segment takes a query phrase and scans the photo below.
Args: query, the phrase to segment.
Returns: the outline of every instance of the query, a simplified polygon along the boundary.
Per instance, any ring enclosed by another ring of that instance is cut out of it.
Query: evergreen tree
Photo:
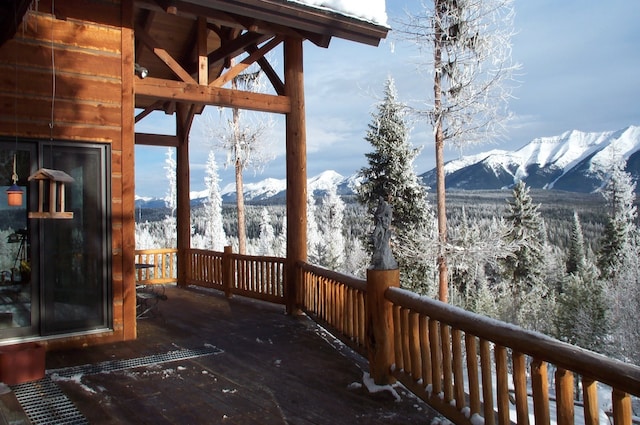
[[[586,256],[584,248],[584,241],[578,214],[574,212],[574,219],[567,263],[567,273],[562,283],[562,291],[559,295],[554,318],[555,336],[559,339],[593,351],[604,352],[606,347],[606,340],[610,330],[608,312],[609,308],[604,285],[598,278],[597,268]]]
[[[635,185],[630,174],[624,171],[624,161],[614,163],[608,180],[602,193],[607,203],[608,217],[603,236],[601,240],[601,246],[598,257],[598,265],[602,278],[615,282],[616,277],[625,261],[625,256],[630,252],[629,245],[632,234],[635,228],[636,208],[634,204],[635,196]]]
[[[276,237],[274,229],[271,223],[271,217],[266,207],[263,207],[261,212],[260,229],[260,233],[257,245],[257,255],[269,256],[273,255],[273,250]]]
[[[385,84],[383,101],[377,106],[377,111],[368,127],[365,139],[375,150],[365,154],[368,164],[358,172],[363,181],[357,189],[358,200],[366,206],[371,216],[375,212],[380,196],[391,205],[393,212],[393,225],[399,233],[411,228],[427,219],[429,210],[426,195],[426,188],[421,185],[412,165],[420,150],[412,147],[409,141],[408,129],[406,123],[406,107],[397,101],[397,94],[393,79],[389,78]]]
[[[358,171],[363,183],[356,189],[359,202],[366,206],[370,217],[373,217],[380,197],[384,199],[392,206],[392,228],[395,235],[392,239],[392,251],[399,265],[402,275],[401,280],[405,286],[422,293],[428,292],[424,287],[429,284],[430,270],[433,266],[422,259],[414,258],[417,252],[406,247],[419,246],[422,241],[428,238],[433,246],[433,216],[426,197],[426,188],[421,185],[418,177],[413,168],[413,162],[421,150],[412,147],[409,141],[406,120],[406,107],[397,101],[397,94],[393,79],[389,78],[385,83],[383,100],[379,104],[366,133],[365,140],[372,145],[373,151],[365,155],[369,165]],[[365,246],[371,253],[370,235],[368,235]],[[427,249],[421,245],[421,253]]]
[[[585,267],[586,258],[585,253],[584,238],[579,218],[578,213],[574,211],[568,258],[566,262],[566,270],[567,274],[575,274]]]
[[[345,245],[343,230],[343,221],[345,204],[337,193],[337,189],[335,185],[331,185],[327,191],[322,201],[320,215],[319,232],[324,234],[324,250],[321,255],[320,265],[336,271],[341,271],[344,263]]]
[[[313,191],[309,191],[307,197],[307,243],[308,261],[312,264],[321,265],[321,251],[324,243],[319,232],[317,218],[317,213],[316,202]]]
[[[204,231],[205,249],[221,251],[227,243],[227,239],[224,230],[222,216],[222,198],[220,193],[219,184],[220,181],[214,152],[210,151],[206,165],[205,184],[207,192],[207,197],[204,203],[204,223],[205,227]]]
[[[545,331],[549,304],[552,300],[553,295],[543,280],[545,267],[544,244],[546,237],[543,232],[544,226],[538,210],[539,206],[533,203],[529,191],[524,182],[520,181],[513,188],[513,200],[508,202],[508,208],[506,219],[512,227],[507,236],[508,241],[520,245],[513,255],[502,259],[502,298],[501,307],[503,320],[514,323],[525,328],[541,331]]]

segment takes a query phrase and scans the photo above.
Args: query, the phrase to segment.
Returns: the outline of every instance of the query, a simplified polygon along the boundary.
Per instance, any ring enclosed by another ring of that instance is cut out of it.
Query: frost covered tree
[[[602,192],[606,201],[608,217],[601,243],[598,258],[598,265],[601,275],[605,279],[615,281],[617,275],[625,261],[625,256],[630,253],[629,244],[636,228],[635,223],[637,213],[635,203],[635,185],[630,174],[624,171],[624,161],[614,161],[609,177]]]
[[[274,245],[276,238],[274,228],[271,222],[271,217],[266,207],[263,207],[261,213],[261,218],[259,226],[260,230],[259,238],[257,244],[257,255],[269,256],[273,255],[273,251]]]
[[[435,142],[438,239],[440,246],[438,254],[439,284],[438,299],[446,302],[448,298],[448,272],[445,252],[447,238],[444,161],[444,147],[448,141],[459,147],[472,143],[486,142],[501,134],[503,124],[510,115],[507,106],[511,93],[510,83],[514,72],[520,67],[511,61],[511,43],[513,15],[512,0],[434,0],[431,6],[425,5],[420,13],[410,15],[400,30],[404,37],[417,45],[419,49],[433,53],[431,59],[422,64],[423,69],[431,71],[433,76],[433,100],[426,109],[419,108],[415,111],[422,116],[426,116],[433,128]]]
[[[234,166],[235,175],[238,239],[238,251],[242,254],[246,253],[247,236],[246,225],[246,215],[243,188],[243,179],[245,170],[252,168],[257,171],[267,162],[273,158],[272,153],[268,148],[269,134],[273,124],[268,115],[259,113],[242,113],[238,108],[232,108],[230,118],[221,108],[220,119],[225,122],[222,126],[211,120],[204,122],[203,126],[206,137],[212,140],[218,140],[220,146],[227,152],[227,159],[224,166]],[[232,89],[259,92],[265,88],[261,72],[248,70],[232,79]]]
[[[365,154],[368,164],[360,170],[358,174],[362,181],[357,190],[358,201],[367,207],[369,214],[372,218],[381,197],[392,206],[392,227],[396,236],[392,240],[392,251],[398,262],[402,275],[402,281],[407,285],[414,287],[426,284],[425,280],[429,277],[428,268],[424,270],[424,263],[418,264],[409,257],[415,256],[415,251],[401,249],[401,245],[417,245],[415,238],[425,240],[424,235],[431,234],[432,215],[426,196],[426,188],[421,185],[418,177],[414,170],[414,161],[420,150],[411,146],[409,139],[409,131],[406,124],[407,112],[406,106],[397,100],[397,94],[393,78],[388,78],[385,84],[383,100],[379,103],[367,130],[365,140],[372,145],[373,151]]]
[[[176,183],[177,179],[176,172],[176,161],[173,156],[174,150],[173,148],[168,148],[166,152],[165,167],[166,177],[168,181],[167,192],[165,196],[164,201],[166,206],[170,211],[171,217],[174,217],[177,203],[177,194]]]
[[[561,292],[558,296],[555,315],[553,320],[555,336],[559,339],[593,351],[605,353],[610,329],[608,313],[609,307],[604,285],[598,278],[598,272],[595,266],[586,256],[583,233],[577,212],[574,214],[568,258],[566,262],[567,273],[562,283]]]
[[[219,186],[220,181],[214,152],[210,150],[206,164],[205,181],[205,185],[207,196],[204,205],[204,225],[205,249],[221,251],[227,243],[227,239],[223,228],[222,211],[222,199]]]
[[[548,331],[548,319],[545,315],[553,298],[552,291],[545,282],[545,244],[546,238],[543,221],[538,210],[539,205],[533,203],[528,188],[523,181],[518,181],[513,190],[513,200],[508,200],[508,209],[505,219],[510,225],[510,230],[507,236],[507,241],[520,245],[513,255],[505,258],[501,261],[502,286],[503,292],[502,319],[526,328],[541,331]]]
[[[586,256],[584,238],[579,218],[578,213],[574,211],[569,251],[566,263],[566,270],[567,274],[575,274],[580,272],[586,265]]]
[[[341,271],[344,263],[345,245],[343,230],[343,222],[345,203],[337,193],[337,189],[335,185],[330,185],[322,201],[319,213],[319,232],[324,235],[324,248],[321,254],[320,265],[336,271]]]
[[[308,192],[307,199],[307,241],[308,261],[312,264],[320,265],[321,262],[323,242],[318,227],[316,200],[312,190]]]

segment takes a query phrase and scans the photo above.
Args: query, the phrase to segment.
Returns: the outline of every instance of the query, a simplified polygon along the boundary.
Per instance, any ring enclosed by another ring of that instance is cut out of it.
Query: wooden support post
[[[377,385],[385,385],[395,383],[395,378],[391,373],[391,367],[395,363],[394,346],[393,307],[391,303],[385,299],[385,292],[390,287],[399,287],[399,269],[391,270],[376,270],[368,269],[367,273],[366,312],[366,337],[370,374]]]
[[[190,263],[189,259],[191,226],[190,211],[190,176],[189,153],[189,135],[190,129],[193,119],[193,105],[178,104],[176,113],[177,135],[179,143],[176,151],[176,175],[177,197],[177,218],[176,222],[177,230],[177,247],[178,251],[177,260],[177,284],[182,287],[187,286],[187,281],[190,275]]]
[[[234,281],[233,264],[231,256],[232,252],[232,246],[225,246],[223,255],[222,264],[222,282],[224,293],[227,298],[232,298],[232,289],[234,286]]]
[[[296,262],[307,260],[307,219],[306,215],[307,189],[305,107],[304,96],[303,59],[302,39],[287,37],[284,43],[285,94],[291,101],[291,111],[286,114],[286,168],[287,248],[286,276],[284,284],[284,292],[287,314],[298,315],[300,311],[296,302],[297,298],[296,293],[297,279]]]

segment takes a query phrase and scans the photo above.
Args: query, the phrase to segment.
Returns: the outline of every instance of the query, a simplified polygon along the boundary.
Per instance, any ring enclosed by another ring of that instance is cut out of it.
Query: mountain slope
[[[445,164],[446,185],[448,189],[499,189],[512,186],[517,180],[523,180],[532,188],[564,190],[578,192],[593,192],[602,185],[602,180],[612,162],[622,157],[627,161],[627,170],[635,177],[640,176],[640,127],[631,126],[618,131],[588,133],[575,130],[566,132],[559,136],[538,138],[514,152],[496,150],[451,161]],[[425,184],[431,187],[435,187],[435,169],[421,175]]]

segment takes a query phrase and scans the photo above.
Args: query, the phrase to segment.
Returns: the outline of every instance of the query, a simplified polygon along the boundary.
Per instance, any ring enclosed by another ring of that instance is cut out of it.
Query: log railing
[[[497,424],[519,423],[598,424],[602,420],[601,413],[607,413],[615,424],[632,424],[631,394],[640,396],[640,368],[567,344],[538,333],[529,331],[457,308],[399,288],[388,288],[385,297],[393,306],[395,362],[391,373],[413,392],[457,424],[476,424],[480,416],[484,424]],[[582,403],[574,405],[575,378],[580,380]],[[608,395],[607,400],[598,400],[599,393]]]
[[[226,247],[224,252],[190,249],[190,272],[187,284],[218,289],[225,292],[227,296],[236,294],[280,304],[284,304],[284,281],[285,277],[284,268],[285,261],[283,258],[259,256],[251,256],[231,253],[231,247]]]
[[[175,283],[177,279],[177,249],[167,249],[163,248],[159,249],[135,250],[134,257],[136,266],[135,270],[136,276],[136,282],[140,284],[160,284]]]
[[[399,288],[391,281],[385,290],[385,274],[368,273],[367,280],[358,279],[301,262],[296,265],[296,299],[299,307],[348,345],[369,358],[370,372],[376,383],[398,380],[415,394],[457,424],[571,424],[575,423],[596,424],[604,421],[627,425],[633,424],[631,395],[640,396],[640,367],[626,364],[531,331],[469,312]],[[229,296],[236,294],[284,304],[285,259],[234,254],[227,247],[224,253],[190,249],[190,275],[187,283],[222,290]],[[574,401],[575,389],[579,389],[580,403]],[[398,280],[396,271],[390,271],[391,280]],[[136,261],[145,261],[136,251]]]
[[[366,281],[334,272],[323,268],[304,263],[298,263],[298,286],[297,291],[298,303],[305,313],[329,328],[335,330],[335,335],[352,348],[362,354],[366,353],[365,322],[365,305]]]

